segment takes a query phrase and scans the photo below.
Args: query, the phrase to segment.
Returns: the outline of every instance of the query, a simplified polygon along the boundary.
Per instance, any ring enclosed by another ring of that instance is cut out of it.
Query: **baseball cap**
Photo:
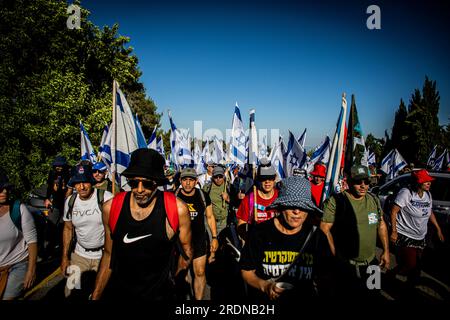
[[[366,179],[370,177],[369,171],[368,167],[361,165],[355,165],[351,167],[350,173],[350,177],[353,181],[354,180]]]
[[[180,175],[181,180],[182,179],[188,177],[196,179],[198,175],[194,168],[186,167],[188,168],[183,169]]]

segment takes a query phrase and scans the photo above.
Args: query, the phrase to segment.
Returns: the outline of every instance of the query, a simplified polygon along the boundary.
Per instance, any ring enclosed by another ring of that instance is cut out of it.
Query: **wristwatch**
[[[212,239],[217,239],[217,236],[212,236]]]

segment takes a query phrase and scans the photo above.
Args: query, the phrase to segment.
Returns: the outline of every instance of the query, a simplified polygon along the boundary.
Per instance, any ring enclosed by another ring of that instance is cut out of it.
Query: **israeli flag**
[[[256,166],[258,162],[258,144],[256,127],[255,122],[255,109],[251,109],[250,112],[250,129],[248,147],[249,145],[249,164]]]
[[[214,136],[213,141],[213,145],[214,147],[212,155],[212,159],[214,162],[215,163],[219,164],[223,164],[225,155],[223,149],[223,142],[216,137],[218,136]]]
[[[399,171],[403,169],[407,164],[406,162],[399,152],[395,149],[394,149],[389,152],[387,156],[382,160],[380,169],[387,174],[387,180],[391,180],[396,177],[399,173]]]
[[[104,146],[106,143],[109,130],[109,126],[107,125],[105,125],[102,135],[102,136],[99,148],[98,157],[101,158],[101,154],[103,150]]]
[[[175,151],[176,149],[177,156],[177,160],[178,164],[182,166],[183,168],[187,166],[192,166],[193,164],[193,160],[190,147],[191,143],[191,139],[189,131],[189,129],[179,128],[181,129],[177,129]]]
[[[427,167],[432,168],[434,167],[436,158],[437,146],[438,145],[435,145],[429,156],[427,163]]]
[[[81,121],[80,121],[81,141],[81,160],[88,160],[92,163],[96,162],[95,159],[96,158],[95,153],[89,138],[88,134],[83,126]]]
[[[110,132],[115,132],[117,139],[114,144],[114,139],[112,139],[111,151],[112,157],[113,171],[120,176],[120,187],[124,188],[126,186],[127,182],[126,178],[121,176],[122,172],[128,167],[130,160],[131,153],[135,150],[139,148],[138,141],[138,134],[136,128],[135,120],[130,107],[122,91],[117,86],[115,111],[116,113],[116,119],[112,124]]]
[[[284,159],[282,149],[280,142],[277,142],[271,151],[269,158],[270,158],[271,164],[274,168],[280,180],[286,178],[286,176],[284,168]]]
[[[437,171],[441,171],[444,165],[448,165],[449,159],[449,157],[447,149],[445,149],[443,153],[435,160],[434,165],[432,168],[432,170]]]
[[[246,137],[241,116],[239,108],[236,101],[235,109],[233,117],[231,137],[230,150],[230,160],[236,163],[242,168],[246,162],[247,158],[246,147]]]
[[[195,169],[198,175],[203,174],[206,172],[206,165],[204,159],[202,155],[201,147],[202,141],[195,141],[194,144],[194,159]]]
[[[306,133],[307,129],[305,128],[303,133],[302,134],[299,138],[298,141],[299,143],[302,147],[303,149],[305,146]]]
[[[267,158],[267,149],[266,136],[263,136],[262,138],[262,142],[258,144],[258,148],[259,152],[258,159],[261,160],[259,159]]]
[[[157,135],[156,131],[157,127],[155,126],[149,139],[147,145],[148,148],[151,149],[157,150]]]
[[[314,170],[314,165],[318,162],[322,162],[326,167],[329,161],[331,148],[330,141],[330,139],[327,135],[326,137],[322,144],[321,144],[315,148],[312,154],[310,159],[307,164],[307,171],[308,173]]]
[[[147,145],[145,137],[140,123],[138,117],[137,113],[135,117],[135,122],[137,137],[138,147],[141,148],[147,148]]]
[[[207,140],[204,147],[202,151],[202,158],[204,163],[207,163],[211,161],[212,159],[212,158],[209,146],[209,141]]]
[[[293,169],[297,168],[301,169],[305,167],[307,159],[307,155],[306,153],[292,133],[289,130],[289,140],[287,149],[286,166],[286,173],[287,177],[291,177],[293,173]]]
[[[161,136],[157,138],[156,147],[156,151],[158,151],[164,158],[165,160],[166,158],[165,152],[162,136]]]
[[[373,152],[369,152],[369,154],[367,158],[368,158],[368,165],[371,165],[376,166],[376,162],[375,153]]]

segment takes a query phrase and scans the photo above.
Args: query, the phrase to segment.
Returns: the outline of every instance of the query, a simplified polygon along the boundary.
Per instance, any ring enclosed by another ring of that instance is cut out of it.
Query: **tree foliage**
[[[66,2],[57,0],[15,0],[2,2],[0,25],[0,118],[2,129],[0,137],[0,161],[15,185],[18,194],[28,191],[44,182],[52,161],[57,154],[65,155],[73,165],[80,157],[80,143],[79,120],[83,122],[94,146],[99,144],[104,125],[111,122],[112,92],[112,80],[116,79],[127,96],[131,107],[138,112],[145,131],[159,123],[160,116],[156,112],[156,107],[153,101],[146,97],[144,86],[138,81],[141,74],[138,68],[138,59],[127,45],[129,38],[118,34],[118,25],[101,29],[88,20],[89,12],[82,8],[81,19],[81,29],[67,29],[66,22],[68,18]]]

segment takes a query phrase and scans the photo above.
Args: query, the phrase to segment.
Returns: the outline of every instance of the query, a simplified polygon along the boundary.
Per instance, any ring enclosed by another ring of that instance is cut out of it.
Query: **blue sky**
[[[166,111],[170,107],[176,126],[193,129],[194,120],[203,120],[203,129],[217,128],[223,131],[231,126],[235,101],[239,103],[245,126],[248,126],[248,112],[250,108],[256,108],[256,128],[278,129],[286,139],[288,128],[297,136],[307,127],[307,146],[314,146],[321,142],[326,134],[333,136],[340,107],[342,92],[346,92],[349,106],[351,93],[355,94],[361,125],[364,133],[382,137],[386,128],[390,131],[401,97],[407,103],[415,88],[421,88],[426,75],[436,81],[441,97],[439,120],[441,125],[450,123],[450,45],[447,31],[450,25],[450,10],[444,1],[341,1],[337,4],[331,1],[237,1],[233,0],[203,1],[112,1],[86,0],[80,4],[91,11],[90,20],[100,26],[119,23],[119,33],[130,37],[130,44],[139,59],[139,66],[147,93],[156,103],[159,112],[165,111],[162,123],[163,130],[170,129]],[[370,30],[366,28],[367,6],[377,3],[381,10],[381,30]]]

